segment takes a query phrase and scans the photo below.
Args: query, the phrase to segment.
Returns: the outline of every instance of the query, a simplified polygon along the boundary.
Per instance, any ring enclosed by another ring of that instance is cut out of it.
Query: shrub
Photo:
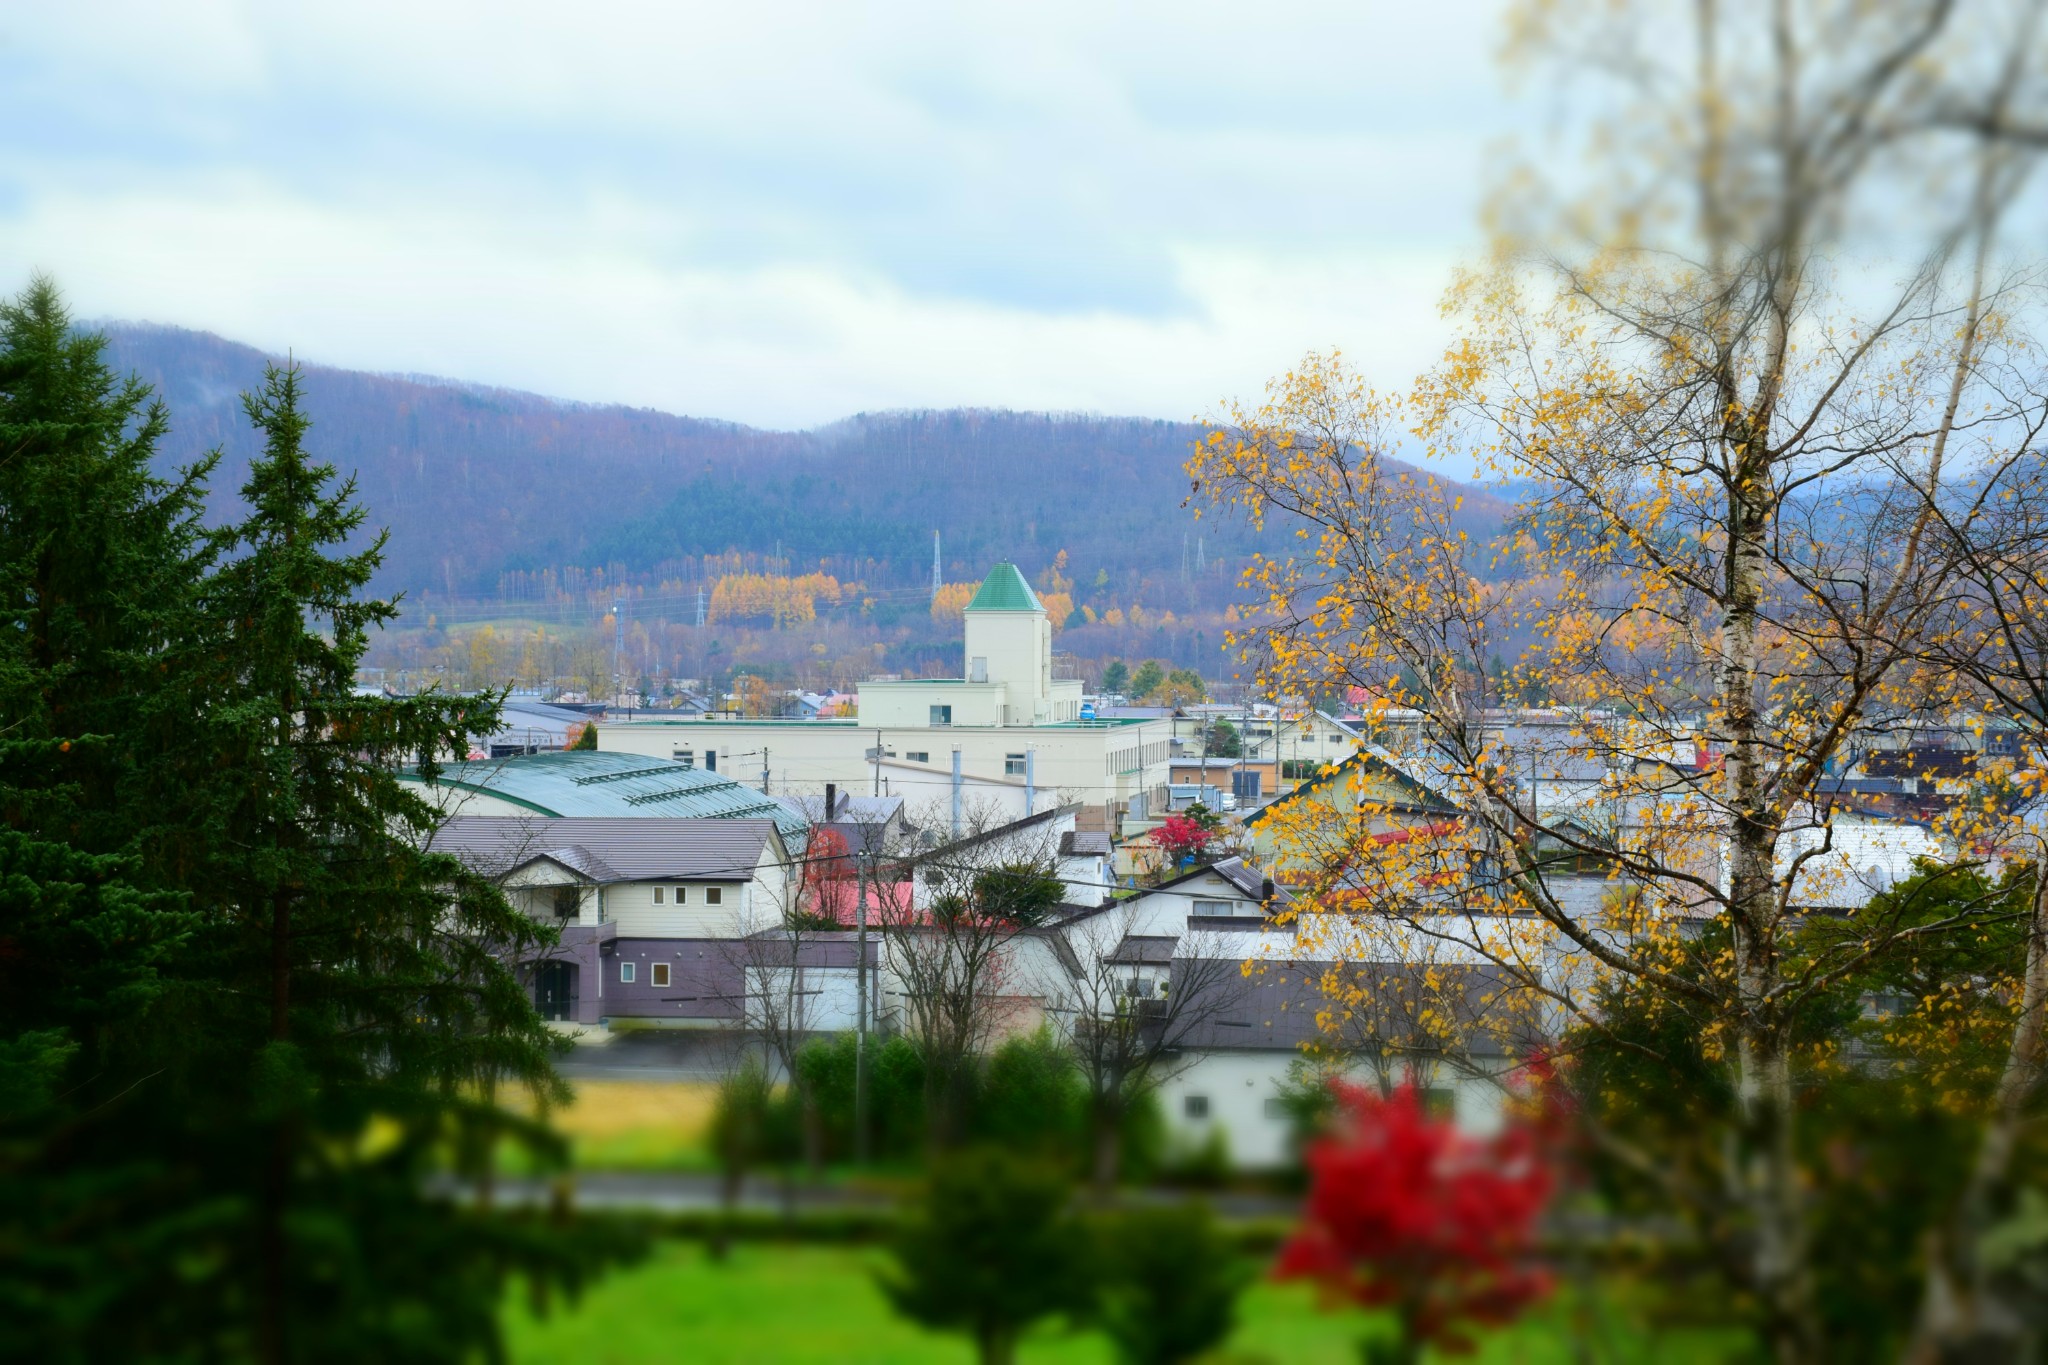
[[[884,1041],[871,1035],[868,1040],[868,1102],[873,1156],[880,1159],[914,1156],[921,1148],[924,1118],[922,1065],[913,1046],[900,1036]],[[855,1150],[855,1075],[858,1041],[851,1032],[809,1042],[798,1056],[797,1065],[817,1105],[826,1154],[829,1159],[848,1159]]]
[[[1210,1128],[1200,1141],[1191,1146],[1179,1142],[1170,1148],[1162,1165],[1161,1176],[1166,1183],[1197,1189],[1217,1189],[1228,1185],[1235,1174],[1227,1133],[1218,1125]]]
[[[1084,1088],[1071,1056],[1046,1029],[1032,1035],[1009,1039],[994,1051],[983,1072],[969,1129],[975,1136],[1011,1150],[1065,1163],[1077,1160],[1084,1146]]]
[[[1233,1245],[1204,1206],[1191,1204],[1137,1209],[1100,1220],[1097,1239],[1102,1255],[1097,1271],[1098,1293],[1096,1320],[1127,1365],[1167,1365],[1196,1358],[1220,1343],[1234,1327],[1237,1299],[1249,1277]]]
[[[1072,1186],[1054,1167],[1027,1161],[996,1148],[973,1148],[937,1165],[921,1200],[910,1210],[892,1243],[895,1271],[882,1276],[882,1289],[898,1312],[926,1326],[969,1334],[984,1365],[1009,1365],[1021,1334],[1039,1320],[1056,1314],[1085,1315],[1090,1295],[1082,1263],[1086,1244],[1068,1208]]]

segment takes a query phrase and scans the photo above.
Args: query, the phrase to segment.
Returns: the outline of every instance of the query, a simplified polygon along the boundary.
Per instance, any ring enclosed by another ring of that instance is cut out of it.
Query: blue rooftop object
[[[483,793],[550,817],[653,817],[707,819],[763,818],[773,820],[786,838],[801,838],[809,827],[801,815],[783,803],[721,775],[668,759],[606,751],[561,751],[448,764],[435,785]]]

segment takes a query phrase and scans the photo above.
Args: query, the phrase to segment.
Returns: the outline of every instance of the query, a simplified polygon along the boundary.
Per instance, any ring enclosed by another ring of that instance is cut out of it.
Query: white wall
[[[1286,1051],[1218,1051],[1202,1053],[1189,1066],[1167,1078],[1158,1093],[1170,1143],[1193,1149],[1219,1127],[1224,1131],[1234,1163],[1247,1168],[1275,1168],[1289,1162],[1290,1125],[1284,1114],[1269,1111],[1267,1102],[1278,1097],[1287,1081],[1290,1065],[1302,1054]],[[1454,1117],[1464,1130],[1481,1135],[1497,1132],[1503,1120],[1503,1095],[1499,1084],[1488,1078],[1446,1073],[1429,1079],[1430,1088],[1454,1091]],[[1187,1101],[1192,1095],[1208,1099],[1207,1119],[1188,1118]],[[1368,1079],[1362,1072],[1353,1078],[1362,1082]]]
[[[941,729],[863,725],[855,722],[600,721],[599,749],[669,758],[688,748],[701,768],[707,748],[717,751],[719,774],[758,789],[764,746],[767,750],[772,792],[819,795],[828,781],[851,793],[871,792],[875,773],[865,753],[877,744],[901,762],[911,752],[928,752],[932,766],[950,770],[952,748],[961,748],[964,773],[1002,780],[1006,755],[1034,750],[1037,787],[1089,805],[1123,799],[1166,783],[1171,723],[1164,720],[1106,727],[955,727]]]
[[[965,616],[963,676],[972,678],[975,658],[986,659],[988,681],[1003,684],[1007,691],[1005,725],[1029,725],[1049,718],[1045,711],[1050,691],[1050,625],[1043,611],[968,611]]]
[[[1008,723],[1007,687],[999,682],[980,684],[958,681],[924,679],[862,683],[858,695],[858,718],[867,725],[894,728],[930,727],[932,706],[951,707],[951,726],[996,726]]]
[[[811,1031],[847,1031],[857,1026],[858,982],[855,967],[803,967],[793,987],[804,995],[800,1013],[792,1009],[792,1021]],[[792,985],[790,978],[795,968],[749,968],[746,972],[748,994],[746,1007],[749,1027],[761,1027],[761,1000],[786,1000]]]
[[[749,888],[742,884],[697,882],[638,882],[617,884],[605,887],[605,908],[608,919],[617,925],[619,935],[627,937],[721,938],[735,936],[747,922]],[[708,904],[707,892],[716,889],[722,899],[719,905]],[[655,903],[654,893],[657,886],[664,890],[661,904]]]

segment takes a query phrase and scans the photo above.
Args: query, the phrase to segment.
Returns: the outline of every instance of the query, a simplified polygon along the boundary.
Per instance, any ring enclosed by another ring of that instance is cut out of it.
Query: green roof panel
[[[808,827],[804,818],[785,804],[719,774],[666,759],[608,751],[573,750],[446,764],[438,785],[487,793],[542,814],[557,817],[658,817],[708,819],[768,818],[775,821],[785,837],[801,837]],[[401,776],[418,781],[415,769]]]
[[[1043,611],[1042,604],[1024,576],[1013,563],[1003,562],[994,566],[967,607],[967,611]]]

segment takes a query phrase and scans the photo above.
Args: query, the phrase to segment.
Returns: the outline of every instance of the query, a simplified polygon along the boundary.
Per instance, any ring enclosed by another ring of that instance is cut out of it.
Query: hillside
[[[1073,610],[1061,643],[1083,660],[1153,656],[1219,673],[1237,570],[1262,537],[1182,508],[1188,485],[1181,467],[1197,426],[1144,419],[967,410],[862,414],[810,432],[777,432],[641,409],[577,403],[441,380],[305,366],[312,449],[355,477],[372,527],[391,531],[377,590],[406,594],[405,625],[379,637],[374,664],[469,680],[603,678],[613,673],[612,602],[629,601],[622,664],[646,679],[756,671],[828,685],[882,672],[957,668],[958,619],[928,611],[933,530],[942,533],[946,582],[977,581],[994,560],[1012,559],[1039,582],[1065,550]],[[156,325],[107,324],[113,362],[157,387],[172,411],[166,465],[221,447],[215,516],[228,516],[256,445],[237,398],[261,379],[263,353],[209,334]],[[827,585],[813,618],[809,592],[795,614],[718,612],[720,583],[756,597],[807,573]],[[1467,489],[1465,509],[1475,535],[1493,531],[1504,513],[1498,498]],[[1271,527],[1262,543],[1288,545],[1286,528]],[[706,627],[695,625],[700,599],[713,604]]]
[[[1180,574],[1183,549],[1214,566],[1252,548],[1247,533],[1184,513],[1182,462],[1196,426],[1139,419],[957,410],[856,416],[814,432],[774,432],[648,410],[580,404],[444,381],[307,366],[314,448],[357,478],[373,523],[392,529],[384,586],[468,597],[498,596],[509,572],[618,565],[630,576],[695,578],[689,562],[726,552],[780,557],[803,569],[829,560],[846,576],[897,586],[929,580],[932,530],[942,531],[948,580],[977,577],[987,562],[1010,557],[1034,572],[1063,547],[1079,569],[1120,579]],[[263,353],[203,332],[120,323],[107,328],[115,363],[158,387],[173,411],[167,457],[178,461],[217,445],[226,451],[220,486],[238,487],[253,445],[236,397],[260,377]],[[1473,493],[1475,518],[1493,516],[1489,496]]]

